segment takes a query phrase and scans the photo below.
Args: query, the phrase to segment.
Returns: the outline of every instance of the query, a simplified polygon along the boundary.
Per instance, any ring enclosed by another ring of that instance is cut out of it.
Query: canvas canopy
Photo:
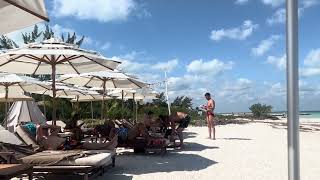
[[[8,95],[7,100],[5,97],[5,93],[0,93],[0,102],[8,102],[23,101],[32,101],[33,99],[32,97],[25,95],[21,93],[17,93],[9,92]]]
[[[142,88],[147,86],[149,85],[145,83],[131,77],[121,72],[113,71],[101,71],[99,72],[93,72],[78,74],[66,74],[61,76],[59,80],[60,82],[82,86],[100,88],[102,88],[102,98],[101,115],[101,119],[104,119],[104,106],[107,89],[115,89],[113,88],[120,89],[126,89],[131,88],[135,89]]]
[[[43,0],[0,0],[0,35],[5,34],[10,32],[27,27],[40,22],[44,20],[49,21],[45,7],[45,4]]]
[[[22,123],[23,122],[31,122],[39,124],[43,124],[46,123],[46,119],[45,117],[35,102],[36,101],[16,101],[11,107],[8,113],[7,123],[8,129],[9,131],[14,132],[15,128],[17,125]]]
[[[55,124],[56,118],[56,75],[61,74],[74,73],[78,74],[87,72],[102,71],[112,71],[117,68],[120,62],[108,59],[96,52],[80,49],[77,45],[66,43],[59,39],[52,38],[39,43],[32,43],[27,45],[23,48],[12,49],[0,54],[0,71],[14,73],[29,74],[33,75],[38,74],[51,74],[52,82],[52,116],[53,124]]]

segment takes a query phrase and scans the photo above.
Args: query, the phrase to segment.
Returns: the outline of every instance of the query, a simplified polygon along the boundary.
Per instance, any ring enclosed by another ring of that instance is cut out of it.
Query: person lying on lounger
[[[70,141],[69,139],[59,137],[58,134],[61,130],[62,129],[58,126],[52,125],[37,125],[36,139],[39,145],[43,147],[44,149],[49,150],[53,150],[64,149],[68,150],[73,149],[78,149],[99,150],[113,150],[116,148],[118,139],[116,134],[116,130],[114,128],[110,130],[109,135],[109,139],[111,140],[105,143],[91,143],[85,142],[83,143],[75,141]]]

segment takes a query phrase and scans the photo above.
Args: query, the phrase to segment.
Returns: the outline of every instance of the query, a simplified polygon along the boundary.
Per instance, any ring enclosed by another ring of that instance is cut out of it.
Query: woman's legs
[[[206,117],[208,129],[209,135],[210,140],[212,138],[211,133],[212,135],[212,124],[209,118],[209,116]]]

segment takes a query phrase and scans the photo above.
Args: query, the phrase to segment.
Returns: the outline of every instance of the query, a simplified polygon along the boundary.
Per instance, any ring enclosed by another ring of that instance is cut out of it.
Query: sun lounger
[[[71,151],[45,151],[37,153],[33,155],[22,158],[21,160],[23,163],[30,164],[34,166],[34,172],[42,172],[58,174],[60,173],[65,175],[69,174],[73,174],[82,175],[84,180],[90,177],[95,177],[96,175],[103,174],[108,167],[114,167],[115,160],[112,152],[104,150],[92,150],[88,151],[74,150]]]
[[[8,180],[15,177],[25,174],[29,175],[28,176],[28,179],[31,180],[33,179],[33,168],[31,165],[21,164],[0,164],[0,179]]]
[[[28,164],[35,166],[34,172],[44,172],[53,173],[57,171],[66,173],[73,174],[75,169],[78,174],[83,174],[84,178],[100,173],[100,174],[104,172],[106,168],[115,166],[115,151],[105,150],[84,150],[62,151],[50,151],[36,152],[31,148],[32,155],[25,154],[23,158],[16,158],[17,153],[11,153],[21,146],[13,147],[12,146],[4,150],[10,153],[0,155],[0,157],[6,157],[6,159],[16,159],[23,163]],[[17,127],[17,135],[25,142],[30,145],[25,147],[39,147],[35,140],[27,131],[20,127]]]

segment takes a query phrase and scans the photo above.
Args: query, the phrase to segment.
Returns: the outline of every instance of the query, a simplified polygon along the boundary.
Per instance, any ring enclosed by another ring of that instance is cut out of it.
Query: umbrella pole
[[[46,114],[46,107],[44,94],[43,93],[42,98],[44,110],[44,114],[47,119]]]
[[[8,95],[8,87],[6,84],[5,89],[5,127],[6,131],[8,128],[8,124],[7,119],[8,117],[7,118],[8,113],[8,101],[7,103]]]
[[[80,108],[79,99],[79,95],[77,95],[76,98],[75,110],[76,114],[80,114]]]
[[[134,116],[132,117],[136,116],[135,111],[135,93],[133,93],[133,111],[132,111]],[[138,121],[137,120],[135,117],[134,124]]]
[[[52,91],[53,95],[52,100],[52,125],[56,125],[56,64],[52,64],[51,67],[52,65]],[[52,56],[52,61],[54,61],[54,56]]]
[[[288,114],[287,118],[288,148],[288,180],[300,180],[300,164],[299,141],[299,68],[298,63],[299,65],[298,53],[299,49],[298,44],[298,0],[287,0],[286,13],[287,24],[287,29],[286,34],[287,38],[287,108]]]
[[[123,120],[124,118],[124,111],[123,113],[124,109],[124,92],[122,89],[121,93],[122,99],[122,103],[121,114]]]
[[[91,111],[91,117],[93,120],[93,103],[94,102],[90,101]]]
[[[102,101],[101,114],[101,118],[103,121],[104,117],[104,112],[105,100],[106,86],[106,81],[104,78],[103,83],[103,97]]]
[[[138,103],[139,102],[135,101],[136,108],[135,109],[135,117],[137,123],[138,117]]]
[[[168,89],[168,82],[167,73],[165,70],[165,84],[166,98],[168,109],[168,114],[171,115],[171,109],[169,100]]]

